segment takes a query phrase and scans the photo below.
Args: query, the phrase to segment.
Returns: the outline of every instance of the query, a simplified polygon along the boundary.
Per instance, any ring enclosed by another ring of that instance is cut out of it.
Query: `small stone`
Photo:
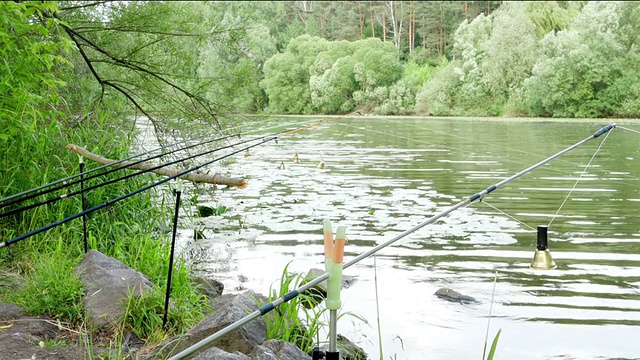
[[[216,298],[222,295],[224,288],[224,284],[216,279],[198,276],[193,276],[192,279],[193,282],[198,285],[198,291],[202,294],[206,296],[210,299]]]
[[[480,303],[476,299],[470,296],[464,295],[454,290],[447,288],[439,288],[435,293],[436,296],[444,300],[451,302],[457,302],[463,304],[471,304]]]
[[[310,308],[314,307],[323,301],[327,296],[327,279],[312,287],[303,294],[308,296],[310,301],[303,302],[303,304],[306,308]],[[314,268],[309,270],[302,284],[302,285],[311,281],[317,278],[326,272],[320,269]],[[356,282],[357,278],[353,276],[343,275],[342,278],[342,289],[347,289]]]

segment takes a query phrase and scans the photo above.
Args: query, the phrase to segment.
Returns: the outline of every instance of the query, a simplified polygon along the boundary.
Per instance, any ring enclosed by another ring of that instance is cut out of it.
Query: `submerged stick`
[[[66,148],[92,161],[105,165],[116,163],[112,166],[121,167],[125,167],[130,169],[145,170],[149,170],[156,174],[166,176],[172,176],[179,172],[175,169],[164,167],[154,169],[157,165],[142,163],[135,163],[126,161],[120,162],[115,161],[90,152],[84,148],[73,144],[68,144]],[[188,173],[181,176],[179,178],[197,183],[206,183],[219,184],[237,187],[240,188],[245,188],[248,184],[246,179],[235,177],[229,177],[218,174],[209,175],[207,174],[200,174]]]

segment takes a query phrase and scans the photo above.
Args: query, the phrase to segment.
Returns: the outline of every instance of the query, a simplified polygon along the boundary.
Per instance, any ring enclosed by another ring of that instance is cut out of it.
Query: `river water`
[[[486,196],[483,201],[459,210],[380,251],[375,259],[384,359],[478,359],[482,355],[495,275],[497,279],[488,342],[502,329],[496,359],[640,359],[640,134],[615,128],[603,143],[604,136],[588,143]],[[265,294],[276,285],[284,267],[299,273],[323,267],[322,218],[347,227],[346,261],[412,227],[468,197],[591,135],[608,121],[560,121],[358,117],[345,118],[280,137],[278,143],[269,143],[251,150],[251,156],[238,155],[225,164],[212,166],[211,170],[249,178],[247,189],[190,189],[184,196],[206,206],[227,206],[226,214],[182,221],[181,250],[200,271],[213,275],[225,284],[225,293],[251,289]],[[343,312],[349,311],[368,319],[368,324],[347,316],[338,323],[338,331],[362,346],[374,359],[379,357],[373,258],[365,260],[344,271],[358,280],[342,293]],[[559,268],[543,271],[529,269],[536,242],[536,225],[549,225],[550,250]],[[283,118],[251,133],[262,135],[315,122],[316,118]],[[432,294],[444,286],[479,299],[479,304],[465,305],[443,301]],[[193,240],[193,229],[203,232],[207,239]],[[640,122],[626,121],[621,125],[638,130]],[[291,161],[297,152],[301,163]],[[316,166],[321,160],[326,164],[322,170]]]

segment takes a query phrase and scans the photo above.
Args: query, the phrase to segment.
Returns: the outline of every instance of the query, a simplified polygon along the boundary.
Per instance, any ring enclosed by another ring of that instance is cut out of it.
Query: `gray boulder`
[[[101,327],[115,322],[126,310],[123,302],[131,291],[137,297],[141,296],[147,289],[153,288],[153,284],[148,277],[127,266],[121,262],[105,255],[95,250],[90,250],[79,264],[74,268],[85,288],[84,305],[91,318],[92,324]]]
[[[447,288],[439,288],[435,293],[436,296],[447,301],[460,303],[463,304],[475,304],[480,302],[474,298],[470,296],[464,295],[454,290]]]
[[[337,333],[337,341],[338,349],[340,349],[340,353],[341,357],[345,360],[367,360],[367,355],[365,351],[350,340],[342,335]]]
[[[11,304],[5,303],[0,303],[0,321],[5,321],[17,319],[25,315],[23,311],[19,306]]]
[[[310,360],[311,356],[307,354],[300,349],[296,346],[290,343],[278,340],[268,340],[263,343],[262,346],[272,351],[276,357],[276,359],[285,360]]]
[[[266,347],[259,345],[254,348],[254,350],[250,355],[250,359],[253,360],[280,360],[274,353],[272,350]]]
[[[196,360],[253,360],[248,356],[239,352],[231,353],[225,351],[215,347],[206,350],[197,354],[196,356],[191,359]]]
[[[337,334],[337,345],[339,353],[339,360],[367,360],[368,358],[367,353],[361,348],[344,336],[340,334]],[[322,352],[328,352],[329,348],[328,344],[326,344],[321,347]]]
[[[256,302],[263,302],[265,297],[252,291],[247,291],[241,294],[229,294],[220,296],[213,301],[213,312],[209,314],[199,323],[183,336],[168,340],[165,344],[160,346],[161,352],[160,356],[165,356],[177,353],[206,338],[224,328],[232,324],[258,309]],[[241,328],[212,342],[209,346],[218,348],[230,353],[239,352],[247,355],[252,353],[255,347],[267,341],[267,330],[265,321],[261,316],[246,324]]]
[[[222,295],[224,288],[224,284],[217,280],[216,279],[197,276],[192,277],[193,282],[198,285],[198,289],[200,293],[206,296],[210,299],[216,298]]]

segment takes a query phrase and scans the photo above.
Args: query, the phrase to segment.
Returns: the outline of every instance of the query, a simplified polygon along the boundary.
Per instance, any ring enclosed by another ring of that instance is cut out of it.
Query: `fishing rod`
[[[2,213],[0,213],[0,219],[6,217],[28,210],[55,202],[70,197],[90,191],[103,186],[109,185],[113,183],[131,178],[135,176],[155,170],[159,168],[171,165],[191,159],[200,156],[224,149],[231,148],[235,146],[249,142],[259,140],[271,136],[276,136],[282,134],[289,135],[303,129],[308,129],[335,120],[344,116],[344,115],[332,119],[330,118],[319,121],[310,125],[302,126],[292,129],[283,130],[275,133],[248,140],[241,141],[230,145],[203,152],[184,158],[143,170],[101,183],[96,185],[48,199],[41,202],[29,205]],[[114,163],[108,164],[113,165]]]
[[[0,209],[23,201],[29,199],[55,191],[53,190],[28,197],[5,204],[4,203],[15,198],[32,193],[33,192],[74,179],[102,169],[108,167],[114,166],[129,160],[146,155],[170,147],[191,141],[200,139],[220,132],[219,130],[217,131],[202,135],[163,146],[110,163],[99,166],[93,169],[45,184],[38,187],[34,188],[0,199]],[[234,130],[241,129],[251,124],[235,126],[225,130]],[[239,138],[239,133],[227,136],[210,141],[222,140],[238,135]],[[287,126],[294,124],[298,124],[302,122],[293,121],[283,126]],[[328,121],[324,120],[314,124],[314,125]],[[297,129],[307,128],[308,126],[298,127]],[[272,127],[280,127],[284,125],[280,125],[280,124]],[[140,162],[130,164],[130,166],[139,163]],[[72,184],[76,184],[81,181],[77,181]],[[274,134],[279,134],[284,132],[278,132]],[[148,158],[145,160],[150,160],[153,158]],[[101,174],[102,175],[106,175],[106,172]],[[86,178],[83,180],[87,180],[91,178]],[[55,190],[63,188],[64,187],[60,187]],[[124,166],[117,169],[125,168]],[[162,155],[168,154],[167,152]]]
[[[127,198],[165,183],[200,169],[206,166],[219,161],[246,150],[256,147],[273,140],[277,141],[278,137],[276,136],[265,136],[259,139],[264,139],[255,144],[249,145],[209,161],[202,164],[183,171],[154,183],[148,185],[129,193],[103,203],[73,215],[40,228],[16,237],[10,240],[0,243],[0,249],[22,240],[38,234],[98,210],[112,205]]]
[[[606,133],[616,127],[616,123],[612,123],[595,132],[594,134],[559,152],[471,196],[409,229],[363,253],[343,265],[344,270],[416,231],[448,215],[454,211],[469,204],[480,199],[504,185],[542,166],[585,143]],[[195,344],[170,357],[168,360],[177,360],[185,358],[223,336],[236,330],[253,320],[270,312],[280,305],[293,299],[313,287],[329,278],[329,272],[326,272],[315,279],[289,292],[278,299],[261,307],[238,321],[201,340]]]
[[[241,134],[232,134],[191,145],[165,152],[149,157],[138,160],[134,162],[129,162],[122,166],[114,167],[116,165],[125,162],[126,159],[110,163],[99,167],[99,168],[103,168],[107,166],[112,166],[112,169],[87,177],[83,175],[92,171],[88,171],[83,173],[77,174],[81,178],[78,180],[70,182],[38,192],[36,192],[24,197],[3,203],[0,202],[0,209],[19,203],[66,188],[70,187],[77,184],[121,170],[126,169],[141,163],[175,153],[179,151],[187,150],[196,147],[237,136],[239,138]],[[35,192],[33,189],[28,192]]]
[[[29,194],[36,191],[74,179],[78,177],[83,176],[110,166],[113,166],[132,159],[147,155],[157,151],[191,141],[197,140],[214,134],[216,132],[212,132],[207,134],[202,135],[192,138],[176,142],[175,143],[163,146],[138,154],[107,164],[99,166],[90,170],[48,183],[7,197],[0,199],[0,205],[6,202],[21,196]],[[6,205],[2,205],[3,208]]]
[[[241,141],[231,145],[228,145],[211,150],[206,151],[167,163],[159,165],[133,173],[92,186],[48,199],[38,203],[32,204],[11,210],[0,214],[0,219],[13,215],[41,206],[45,205],[99,188],[108,185],[140,175],[164,167],[185,161],[197,157],[209,154],[221,150],[234,147],[234,146],[258,140],[260,140],[273,135],[265,135],[257,138]]]

